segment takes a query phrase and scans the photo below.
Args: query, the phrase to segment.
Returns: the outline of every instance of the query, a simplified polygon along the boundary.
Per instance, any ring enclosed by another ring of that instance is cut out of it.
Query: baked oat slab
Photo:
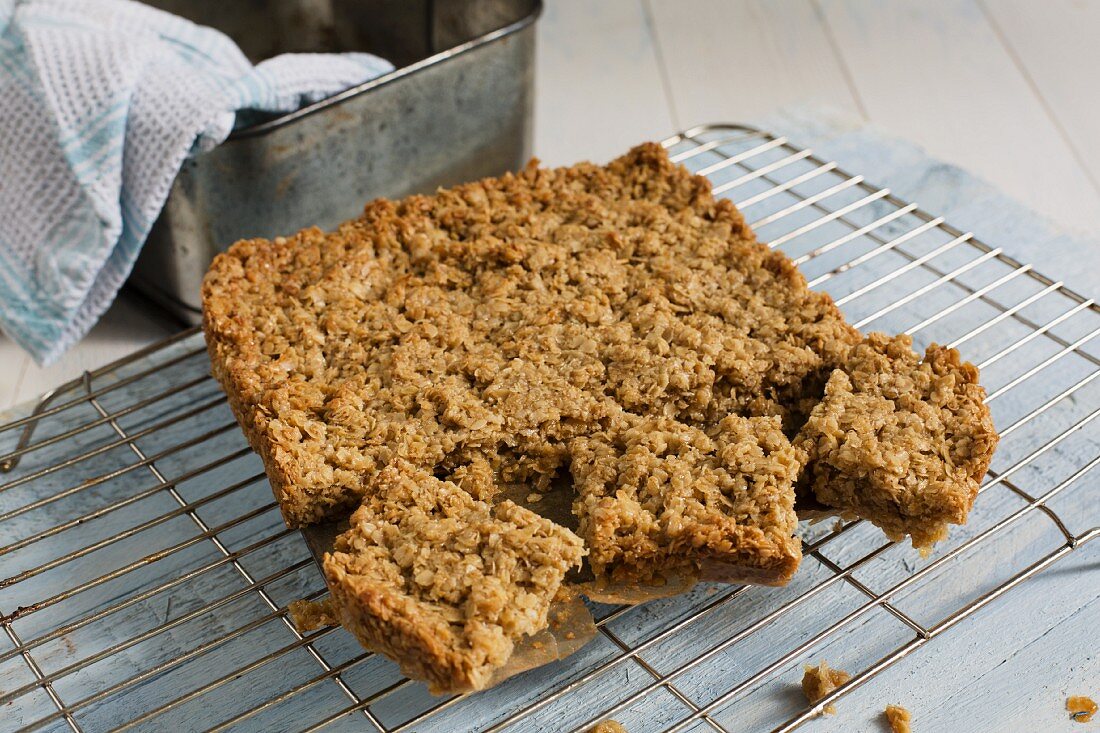
[[[362,216],[327,234],[313,228],[288,238],[240,241],[214,260],[203,287],[204,326],[214,371],[253,447],[261,454],[285,518],[293,526],[341,516],[359,503],[371,476],[396,458],[445,475],[474,464],[505,480],[544,485],[569,467],[568,441],[609,428],[621,413],[670,418],[709,431],[728,415],[780,416],[792,435],[819,396],[826,377],[859,338],[826,295],[812,292],[789,259],[757,242],[730,201],[715,200],[708,182],[671,163],[662,147],[646,143],[604,167],[585,163],[552,171],[535,168],[403,200],[371,202]]]
[[[567,530],[507,500],[492,507],[455,485],[400,461],[379,472],[372,481],[371,495],[351,517],[350,529],[338,538],[333,552],[325,555],[323,566],[338,620],[367,647],[392,657],[407,676],[427,682],[432,693],[456,693],[484,688],[508,661],[518,640],[547,627],[547,615],[569,568],[578,566],[584,553],[580,539]]]
[[[735,582],[784,583],[800,562],[792,482],[798,472],[819,501],[866,516],[890,531],[929,543],[945,521],[961,521],[996,441],[972,367],[931,350],[924,364],[906,349],[856,345],[861,340],[827,295],[813,292],[788,258],[758,243],[731,202],[715,200],[708,182],[673,164],[660,146],[645,143],[604,167],[585,163],[552,171],[535,168],[396,202],[379,200],[329,234],[313,228],[289,237],[240,241],[214,260],[203,286],[204,329],[213,369],[249,442],[261,456],[287,524],[299,526],[353,515],[352,526],[323,564],[339,620],[365,644],[396,659],[406,673],[440,691],[479,689],[494,680],[518,642],[541,630],[566,573],[585,553],[576,535],[502,497],[539,497],[554,485],[573,483],[573,507],[597,577],[630,586],[680,573]],[[869,457],[841,439],[871,420],[883,424],[882,445]],[[911,382],[924,392],[913,404],[899,397]]]
[[[823,400],[815,407],[793,444],[808,457],[802,481],[820,504],[870,520],[895,541],[908,535],[915,547],[925,549],[946,536],[948,524],[964,524],[998,441],[975,366],[960,361],[958,351],[931,344],[922,358],[911,350],[912,338],[902,335],[891,337],[875,333],[853,349],[847,361],[829,379]]]

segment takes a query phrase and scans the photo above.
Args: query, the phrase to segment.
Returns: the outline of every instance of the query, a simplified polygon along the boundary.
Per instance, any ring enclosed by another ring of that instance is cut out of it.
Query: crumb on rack
[[[600,722],[588,729],[587,733],[628,733],[627,729],[620,723],[614,720],[609,719]]]
[[[851,679],[851,675],[841,670],[830,668],[826,661],[822,660],[817,666],[804,665],[804,674],[802,680],[802,689],[807,699],[811,704],[815,704],[837,688]],[[835,707],[830,703],[822,711],[830,715],[835,714]]]
[[[1066,709],[1070,712],[1070,716],[1073,721],[1080,723],[1088,723],[1098,711],[1098,705],[1092,698],[1085,696],[1069,696],[1066,701]]]
[[[897,705],[888,705],[884,711],[884,715],[890,727],[892,733],[911,733],[911,713],[904,707]]]
[[[288,610],[292,621],[299,632],[306,632],[315,630],[325,626],[331,626],[340,624],[331,597],[320,601],[297,600],[289,604]]]

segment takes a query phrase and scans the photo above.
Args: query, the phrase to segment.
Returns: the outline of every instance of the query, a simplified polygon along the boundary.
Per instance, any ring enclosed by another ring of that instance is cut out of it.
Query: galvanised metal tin
[[[152,3],[228,32],[253,59],[284,51],[365,50],[384,56],[398,67],[395,71],[293,113],[238,130],[223,145],[184,164],[131,276],[131,283],[191,323],[200,319],[199,284],[213,256],[238,239],[288,234],[314,224],[326,229],[358,214],[366,201],[382,196],[397,197],[519,168],[530,156],[533,110],[534,22],[541,10],[541,0],[298,0],[273,4],[216,0],[158,0]]]

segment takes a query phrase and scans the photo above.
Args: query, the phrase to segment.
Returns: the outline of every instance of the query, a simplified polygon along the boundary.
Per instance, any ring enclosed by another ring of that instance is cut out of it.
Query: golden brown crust
[[[507,500],[493,507],[474,498],[453,483],[442,481],[407,463],[397,462],[375,475],[370,498],[352,515],[350,529],[338,538],[333,552],[325,555],[323,566],[339,620],[366,646],[397,660],[406,676],[426,681],[434,694],[481,690],[508,660],[518,639],[547,627],[547,614],[569,567],[578,566],[584,553],[580,539],[567,530]]]
[[[853,513],[878,525],[894,541],[910,535],[914,547],[926,548],[946,535],[948,523],[964,524],[998,440],[975,366],[961,362],[957,351],[931,344],[922,358],[911,350],[911,337],[873,334],[852,350],[846,364],[831,375],[824,396],[793,443],[809,457],[802,481],[822,505]]]
[[[367,644],[400,660],[406,672],[442,691],[484,686],[517,637],[545,625],[545,613],[518,627],[483,607],[456,620],[457,598],[431,598],[401,575],[377,575],[394,564],[396,527],[433,550],[425,532],[465,536],[476,527],[538,528],[548,547],[517,545],[512,553],[547,576],[532,593],[540,609],[579,549],[569,532],[500,498],[543,494],[556,478],[572,472],[578,494],[574,507],[598,573],[605,579],[645,580],[669,571],[735,582],[785,583],[799,563],[791,480],[811,452],[823,471],[830,462],[812,427],[793,448],[784,436],[799,433],[833,374],[835,399],[843,401],[842,364],[855,384],[898,361],[862,366],[848,354],[861,339],[826,294],[812,292],[791,260],[759,243],[731,202],[714,199],[708,182],[671,163],[661,146],[646,143],[609,164],[522,171],[396,202],[379,200],[329,234],[310,228],[288,238],[243,240],[215,259],[203,284],[204,328],[213,369],[252,447],[260,454],[286,521],[291,527],[338,517],[360,504],[353,528],[324,566],[343,623]],[[967,428],[982,422],[981,400],[968,397],[947,411],[958,420],[928,445],[967,455],[967,472],[983,473],[996,436]],[[958,382],[975,386],[976,372],[950,352],[930,351],[926,362]],[[459,556],[484,557],[481,549],[466,548]]]
[[[839,687],[851,679],[851,675],[844,671],[830,668],[826,661],[822,660],[817,666],[803,665],[804,672],[801,684],[804,695],[811,704],[815,704]],[[827,714],[835,714],[836,710],[833,705],[827,705],[822,711]]]
[[[286,520],[293,526],[339,515],[359,502],[371,475],[396,458],[448,475],[480,460],[505,482],[524,481],[543,489],[568,463],[567,441],[612,426],[624,413],[665,417],[709,430],[728,414],[782,415],[793,432],[828,374],[858,337],[826,295],[812,292],[788,258],[756,242],[732,203],[714,200],[708,182],[671,163],[660,145],[646,144],[604,167],[586,164],[555,170],[534,169],[394,202],[377,201],[329,235],[312,228],[287,239],[241,241],[214,260],[203,286],[204,324],[214,371],[253,447],[262,457]]]
[[[320,601],[299,600],[289,603],[288,611],[296,629],[300,632],[312,631],[320,628],[339,624],[339,614],[330,597]]]

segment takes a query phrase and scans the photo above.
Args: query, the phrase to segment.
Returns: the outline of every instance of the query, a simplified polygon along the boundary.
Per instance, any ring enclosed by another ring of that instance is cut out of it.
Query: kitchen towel
[[[42,364],[50,363],[82,337],[109,306],[129,272],[185,158],[216,146],[228,136],[242,111],[287,112],[393,70],[390,63],[368,54],[286,54],[253,65],[225,34],[131,0],[0,0],[0,327]]]

